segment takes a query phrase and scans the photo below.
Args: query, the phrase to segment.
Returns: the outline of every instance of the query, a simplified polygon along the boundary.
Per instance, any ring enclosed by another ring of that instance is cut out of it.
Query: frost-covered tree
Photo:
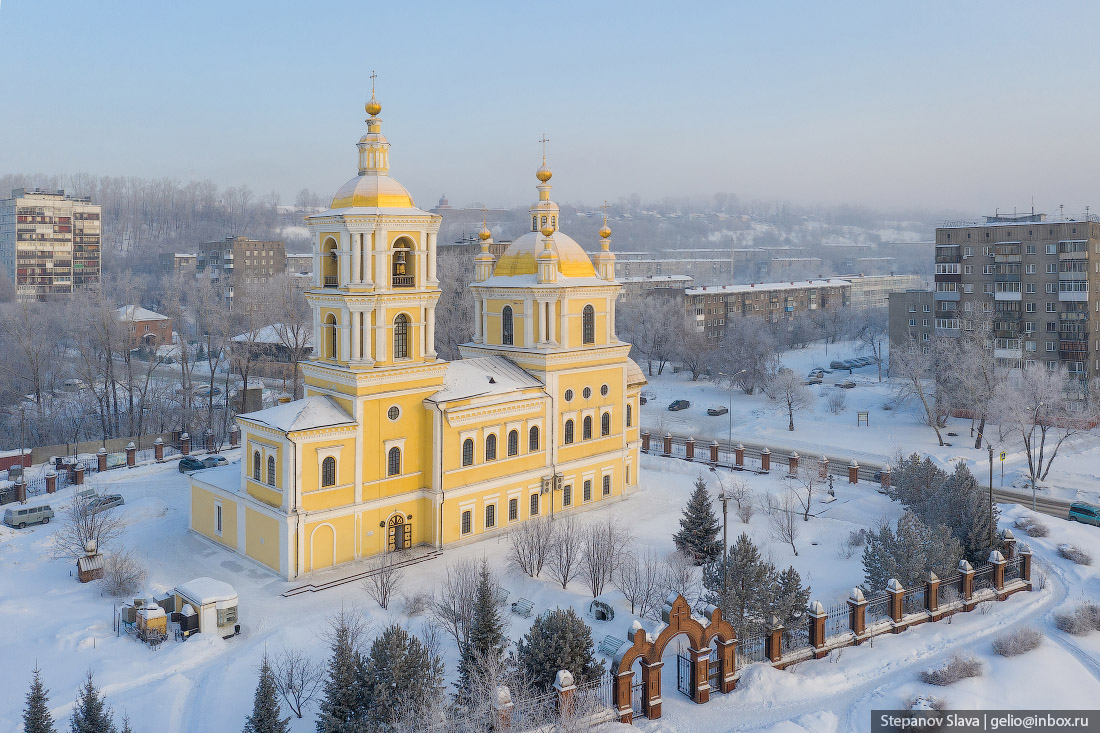
[[[56,733],[53,720],[48,706],[49,692],[42,683],[40,670],[37,666],[33,671],[33,675],[30,689],[26,695],[23,716],[23,733]]]
[[[536,619],[529,631],[517,644],[517,660],[536,690],[546,690],[552,685],[559,670],[566,670],[572,673],[575,683],[580,685],[599,678],[604,672],[603,664],[595,659],[591,630],[572,608],[562,609],[558,608],[547,612]]]
[[[493,663],[501,659],[508,641],[494,596],[495,583],[484,559],[479,570],[473,616],[470,625],[470,635],[467,644],[460,650],[459,679],[456,684],[459,699],[463,698],[463,693],[471,687],[471,678],[477,668],[487,663]]]
[[[696,479],[693,492],[679,522],[681,529],[672,536],[677,549],[693,557],[698,566],[716,559],[722,555],[722,544],[719,539],[720,525],[714,510],[709,492],[705,481],[701,475]]]
[[[761,556],[759,550],[746,533],[742,533],[731,547],[725,560],[719,560],[704,567],[703,583],[706,590],[705,601],[721,608],[723,617],[732,624],[740,637],[752,636],[762,631],[768,616],[768,599],[767,590],[775,571],[773,565]]]
[[[116,733],[112,711],[106,704],[104,699],[95,685],[92,674],[90,670],[84,683],[81,687],[75,706],[70,718],[70,733]]]
[[[878,372],[878,381],[882,382],[883,372],[883,363],[888,345],[888,319],[887,308],[864,308],[853,317],[856,337],[860,342],[860,348],[876,360]]]
[[[600,595],[611,578],[615,567],[622,552],[629,545],[631,538],[629,532],[617,522],[610,519],[603,522],[596,522],[585,525],[582,531],[580,560],[581,574],[594,598]]]
[[[802,378],[792,371],[788,370],[780,372],[770,379],[766,388],[770,399],[779,405],[782,410],[786,411],[789,421],[788,431],[795,431],[794,417],[795,413],[811,408],[813,404],[813,394],[803,383]]]
[[[890,353],[890,367],[895,386],[895,398],[899,403],[917,400],[922,408],[925,422],[934,430],[940,447],[944,445],[942,432],[950,409],[950,390],[944,379],[953,368],[955,346],[952,340],[945,337],[937,337],[926,343],[919,343],[912,339],[906,344],[897,345]]]
[[[266,652],[261,659],[258,684],[254,696],[253,712],[247,717],[242,733],[289,733],[289,717],[281,719],[276,685],[273,671]]]
[[[785,628],[794,628],[801,620],[809,600],[811,589],[807,586],[803,586],[798,572],[793,567],[789,567],[775,575],[775,581],[770,587],[769,609],[772,615],[776,617]]]
[[[726,331],[712,357],[711,371],[718,382],[730,388],[735,386],[750,395],[763,388],[778,370],[777,350],[774,336],[770,330],[760,327],[759,319],[746,317],[731,320],[727,323]]]
[[[358,666],[356,683],[362,707],[364,730],[375,731],[393,731],[406,718],[423,719],[442,704],[443,664],[439,657],[433,654],[423,642],[398,624],[393,624],[385,629],[372,643],[369,654],[361,658]]]
[[[359,620],[343,610],[331,620],[330,638],[332,653],[329,662],[316,725],[316,733],[357,733],[362,730],[362,706],[360,698],[360,688],[357,682],[357,672],[361,658],[359,647],[362,630]]]
[[[868,533],[863,558],[865,577],[863,588],[870,593],[880,593],[891,579],[896,579],[906,588],[922,586],[931,571],[945,578],[954,568],[962,555],[962,548],[948,527],[941,525],[930,527],[911,511],[907,511],[898,521],[896,531],[888,524]]]

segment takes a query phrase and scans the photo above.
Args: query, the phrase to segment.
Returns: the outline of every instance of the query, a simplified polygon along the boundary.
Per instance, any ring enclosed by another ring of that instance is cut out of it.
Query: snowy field
[[[951,446],[939,447],[934,431],[923,423],[920,404],[894,405],[894,388],[884,375],[880,384],[876,365],[826,374],[822,385],[807,387],[815,397],[812,409],[795,413],[795,432],[789,432],[786,410],[759,393],[748,396],[738,389],[730,390],[702,378],[693,383],[689,372],[673,373],[670,364],[661,376],[650,376],[647,390],[657,397],[642,410],[642,426],[658,436],[667,432],[695,436],[697,440],[725,439],[732,434],[733,440],[764,442],[775,450],[785,448],[811,455],[821,452],[878,463],[891,462],[898,450],[928,454],[945,469],[958,460],[966,461],[980,482],[988,480],[988,449],[975,449],[970,420],[951,418],[942,433]],[[1075,501],[1100,502],[1100,428],[1071,438],[1063,445],[1040,495]],[[827,355],[821,343],[785,353],[782,364],[804,377],[814,367],[829,368],[829,362],[865,355],[857,341],[830,344]],[[1026,457],[1019,434],[1005,434],[1003,441],[992,424],[986,430],[996,453],[1005,452],[1003,487],[1030,492]],[[826,408],[827,395],[838,390],[835,383],[851,379],[857,387],[845,390],[846,404],[843,411],[835,415]],[[666,408],[675,399],[688,399],[692,407],[672,413]],[[1000,456],[994,455],[994,487],[1002,486]],[[710,406],[731,408],[730,415],[707,416]],[[858,411],[868,411],[869,426],[856,426]]]
[[[168,641],[157,652],[112,631],[113,599],[101,595],[98,584],[79,585],[70,562],[49,559],[49,540],[58,522],[19,531],[0,526],[0,617],[6,662],[1,680],[9,693],[0,698],[0,731],[18,731],[23,696],[36,662],[42,669],[55,719],[65,726],[79,682],[90,668],[118,716],[127,712],[137,731],[238,731],[250,709],[260,655],[286,646],[302,648],[319,661],[329,653],[321,634],[331,613],[344,607],[365,614],[375,630],[395,619],[418,629],[424,618],[407,619],[401,599],[382,612],[355,583],[320,593],[281,598],[279,593],[304,581],[289,583],[187,532],[188,484],[172,462],[93,476],[92,487],[125,496],[123,545],[135,548],[149,565],[148,595],[205,574],[230,583],[239,591],[242,636],[229,640],[199,635],[183,643]],[[708,705],[698,707],[676,690],[675,642],[666,651],[663,719],[637,723],[642,730],[670,732],[744,730],[860,731],[867,728],[871,708],[898,707],[910,695],[933,691],[955,708],[1003,706],[1009,700],[1018,707],[1086,707],[1100,696],[1100,632],[1088,637],[1068,637],[1052,627],[1052,610],[1069,601],[1100,597],[1095,569],[1074,567],[1056,555],[1057,542],[1074,542],[1100,557],[1100,530],[1049,518],[1050,538],[1029,540],[1049,578],[1045,588],[944,622],[926,625],[781,672],[760,664],[745,670],[734,693],[714,696]],[[778,566],[795,565],[816,599],[828,605],[842,601],[863,576],[859,558],[841,559],[836,545],[849,531],[900,515],[900,508],[866,484],[851,486],[837,482],[835,502],[813,505],[814,518],[800,527],[799,555],[769,539],[766,516],[759,512],[746,527],[730,512],[730,536],[747,531]],[[537,611],[572,605],[591,624],[596,644],[608,633],[624,638],[631,621],[628,605],[615,590],[617,618],[602,623],[587,615],[588,593],[579,581],[564,591],[551,580],[529,578],[506,566],[506,539],[499,537],[445,552],[443,557],[411,568],[403,591],[431,590],[449,563],[463,557],[486,557],[512,596],[531,598]],[[625,500],[579,516],[592,522],[612,513],[631,527],[639,547],[649,545],[664,555],[672,550],[671,538],[700,467],[673,460],[644,457],[640,491]],[[986,661],[986,675],[944,688],[932,688],[918,681],[919,671],[943,661],[960,647]],[[990,641],[999,631],[1025,624],[1039,625],[1049,636],[1040,649],[1009,661],[991,655]],[[783,479],[742,474],[758,497],[787,490]],[[532,620],[505,613],[513,641],[524,633]],[[313,731],[313,709],[301,720],[292,720],[293,731]],[[457,668],[457,652],[452,647],[445,656],[449,679]],[[57,511],[71,496],[71,487],[50,498]],[[1003,518],[1007,524],[1024,510],[1005,506]],[[713,494],[719,481],[707,476]]]

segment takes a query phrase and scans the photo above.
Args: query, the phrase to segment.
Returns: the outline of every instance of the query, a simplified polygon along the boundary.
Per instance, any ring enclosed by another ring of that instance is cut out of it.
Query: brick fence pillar
[[[135,444],[131,441],[125,446],[126,460],[126,464],[129,469],[136,465],[136,455],[137,449]]]
[[[771,662],[779,662],[782,657],[782,635],[785,629],[779,621],[778,617],[772,616],[771,625],[767,632],[765,639],[765,654]]]
[[[825,637],[825,623],[827,618],[827,614],[822,604],[818,601],[815,601],[810,604],[808,612],[808,631],[810,644],[814,649],[814,658],[821,658],[827,653],[824,651]]]
[[[641,434],[642,446],[642,450],[647,453],[650,449],[650,433],[647,431],[642,431]]]
[[[689,647],[688,654],[691,661],[691,673],[690,677],[691,689],[691,699],[698,704],[708,703],[710,695],[709,670],[710,647],[706,645],[705,649],[695,649]]]
[[[881,473],[881,478],[880,483],[882,488],[887,489],[891,488],[891,468],[888,464],[883,466]]]
[[[1020,566],[1020,578],[1028,584],[1029,589],[1033,589],[1031,580],[1032,553],[1028,544],[1024,543],[1019,549],[1019,554],[1021,559]]]
[[[766,447],[761,450],[760,456],[761,464],[761,470],[765,472],[770,472],[770,457],[771,453],[769,449]]]
[[[85,469],[83,465],[79,465],[74,467],[73,472],[73,485],[81,485],[84,483],[84,479]]]
[[[239,446],[240,440],[240,428],[235,424],[229,427],[229,436],[230,446],[234,448]]]
[[[790,454],[789,459],[789,475],[796,475],[798,471],[799,459],[799,454],[795,451]]]
[[[996,550],[992,550],[988,559],[993,566],[993,581],[994,589],[999,593],[1004,589],[1004,581],[1006,560],[1002,554]]]
[[[732,692],[736,684],[736,665],[735,661],[736,639],[723,640],[718,637],[715,641],[718,649],[719,669],[719,690],[724,694]]]
[[[97,465],[97,472],[103,472],[107,470],[107,453],[106,449],[101,447],[96,453]]]
[[[27,487],[25,478],[21,477],[16,480],[14,485],[16,492],[16,498],[19,503],[23,504],[27,503]]]
[[[154,456],[157,463],[164,462],[164,440],[158,437],[154,443]]]
[[[645,716],[651,720],[660,718],[662,708],[661,685],[661,670],[663,666],[663,661],[651,662],[643,658],[641,662],[642,676],[642,690],[643,694],[642,705]]]
[[[205,441],[205,449],[208,453],[214,451],[215,447],[215,435],[213,431],[207,428],[204,435]]]
[[[694,451],[695,441],[693,437],[689,437],[685,444],[686,455],[686,459],[690,461],[694,459]]]
[[[506,686],[498,686],[496,689],[496,698],[493,705],[495,718],[500,730],[509,730],[511,726],[511,714],[514,704],[511,698],[510,689]]]
[[[739,467],[744,467],[744,459],[745,449],[742,443],[738,443],[734,450],[735,461],[735,465]]]
[[[858,482],[859,463],[853,458],[848,467],[848,479],[850,484],[857,484]]]
[[[1006,560],[1010,560],[1014,558],[1016,554],[1016,540],[1013,533],[1009,528],[1004,531],[1003,543],[1004,545],[1004,556]]]
[[[667,457],[671,455],[672,445],[672,437],[670,433],[666,433],[663,439],[663,455]]]
[[[904,588],[897,579],[892,579],[887,583],[886,592],[888,599],[889,615],[895,624],[901,623],[903,616],[903,606]]]
[[[866,631],[866,608],[867,602],[862,592],[859,588],[853,588],[849,598],[847,602],[849,606],[849,626],[856,638],[856,644],[860,643],[862,637]]]
[[[709,447],[710,451],[710,462],[712,466],[716,466],[718,462],[718,453],[719,445],[717,440],[713,440]]]
[[[970,563],[965,560],[961,560],[958,566],[958,570],[960,575],[959,584],[959,591],[960,597],[963,601],[963,607],[965,611],[970,611],[975,606],[971,601],[973,596],[974,570]]]
[[[57,474],[53,470],[45,474],[46,491],[49,495],[55,493],[57,488]]]
[[[632,723],[633,710],[632,701],[633,671],[629,669],[623,672],[616,673],[614,679],[614,701],[620,722],[628,724]]]
[[[925,585],[925,609],[934,616],[938,610],[938,592],[941,581],[934,572],[930,572]]]
[[[574,703],[573,697],[576,689],[573,676],[568,670],[559,670],[553,684],[553,688],[557,693],[558,698],[557,702],[559,715],[564,719],[568,719],[572,717],[573,713]]]
[[[189,433],[185,432],[180,435],[180,451],[182,455],[189,455],[190,451],[191,438]]]
[[[829,461],[827,456],[823,454],[821,457],[819,471],[819,478],[823,480],[828,478]]]

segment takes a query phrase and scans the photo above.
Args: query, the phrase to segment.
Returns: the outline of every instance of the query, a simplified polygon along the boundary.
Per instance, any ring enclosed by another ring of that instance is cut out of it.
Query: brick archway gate
[[[723,694],[732,691],[736,683],[734,654],[736,645],[736,635],[732,626],[721,617],[721,610],[709,605],[704,611],[710,622],[705,626],[692,616],[690,607],[682,595],[672,594],[666,600],[662,613],[666,625],[655,640],[650,641],[646,632],[637,622],[629,633],[630,644],[622,647],[615,656],[614,700],[621,722],[631,723],[633,718],[632,696],[633,678],[632,663],[640,660],[642,673],[641,696],[642,715],[653,720],[661,717],[661,680],[662,658],[669,641],[681,634],[688,635],[689,643],[691,699],[698,704],[709,702],[710,688],[709,666],[712,640],[716,640],[718,651],[718,688]]]

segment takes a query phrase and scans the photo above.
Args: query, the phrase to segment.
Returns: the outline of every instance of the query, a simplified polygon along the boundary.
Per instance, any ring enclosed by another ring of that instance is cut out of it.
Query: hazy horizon
[[[391,171],[426,209],[445,193],[454,205],[518,206],[533,201],[540,135],[548,135],[555,200],[595,202],[637,195],[648,201],[735,192],[742,200],[793,201],[803,205],[859,205],[882,209],[967,211],[975,215],[1018,209],[1075,214],[1100,206],[1097,181],[1087,175],[1100,161],[1096,146],[1081,148],[1100,110],[1089,84],[1100,66],[1084,30],[1100,16],[1100,6],[1073,4],[922,3],[911,7],[843,4],[740,7],[729,4],[669,6],[653,4],[523,6],[482,4],[382,7],[341,2],[280,6],[252,1],[151,6],[135,1],[63,6],[8,0],[0,3],[0,58],[8,72],[0,83],[6,102],[0,109],[0,172],[36,172],[210,179],[222,186],[247,184],[260,196],[273,189],[289,204],[301,187],[329,196],[355,172],[355,142],[361,134],[372,69],[377,71],[384,132],[392,144]]]

